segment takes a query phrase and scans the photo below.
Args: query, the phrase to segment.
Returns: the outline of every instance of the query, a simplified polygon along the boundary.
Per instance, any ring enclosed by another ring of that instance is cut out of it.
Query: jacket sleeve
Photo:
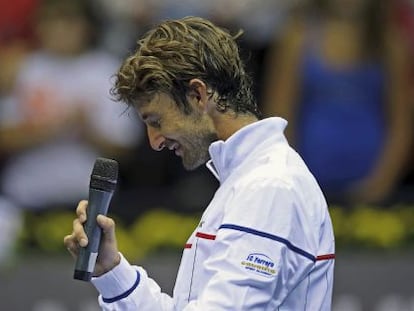
[[[99,304],[103,310],[112,311],[127,311],[131,310],[150,311],[174,311],[174,306],[173,299],[168,294],[162,293],[160,288],[156,282],[149,277],[144,269],[140,267],[130,265],[126,259],[121,255],[121,263],[112,270],[97,278],[93,278],[92,282],[99,292]]]

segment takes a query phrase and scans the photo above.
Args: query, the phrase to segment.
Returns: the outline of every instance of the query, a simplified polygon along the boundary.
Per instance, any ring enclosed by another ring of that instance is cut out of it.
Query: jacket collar
[[[239,130],[231,136],[225,141],[220,140],[212,143],[209,148],[211,159],[206,165],[215,177],[222,183],[223,183],[233,170],[241,164],[250,154],[255,152],[259,145],[266,144],[266,145],[275,144],[282,142],[287,142],[283,132],[287,125],[287,121],[278,117],[272,117],[255,122],[244,127]]]

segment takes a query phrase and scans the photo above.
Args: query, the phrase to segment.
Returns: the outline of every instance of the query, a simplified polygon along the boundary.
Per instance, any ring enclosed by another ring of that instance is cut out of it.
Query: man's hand
[[[120,256],[118,252],[115,231],[115,223],[113,219],[103,215],[97,215],[97,224],[102,228],[102,234],[100,246],[93,276],[99,276],[113,269],[120,261]],[[64,237],[64,244],[73,257],[76,259],[79,253],[80,247],[86,247],[88,244],[88,239],[84,230],[83,225],[87,219],[86,211],[88,203],[87,201],[80,201],[76,210],[77,217],[73,222],[73,233]]]

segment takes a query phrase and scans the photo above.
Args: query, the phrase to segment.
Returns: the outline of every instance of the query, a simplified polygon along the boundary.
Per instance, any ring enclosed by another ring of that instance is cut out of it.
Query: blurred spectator
[[[22,8],[20,5],[23,1],[15,1],[16,7],[9,3],[5,5],[6,9],[0,13],[0,69],[0,107],[0,121],[2,121],[1,115],[3,106],[8,99],[8,95],[13,88],[17,73],[20,69],[21,63],[27,52],[29,44],[29,36],[26,36],[27,32],[22,30],[26,28],[18,25],[12,27],[13,24],[18,22],[12,18],[15,14],[4,14],[6,13],[18,12],[13,8]],[[12,262],[14,251],[17,248],[15,244],[22,228],[22,214],[20,209],[3,195],[0,190],[0,269],[7,266]],[[2,140],[0,138],[0,171],[8,157]],[[3,15],[9,17],[3,19]]]
[[[39,47],[24,59],[16,76],[16,81],[11,90],[0,98],[0,136],[3,152],[9,154],[1,176],[1,186],[3,193],[10,200],[22,208],[52,208],[69,205],[73,208],[73,203],[87,196],[89,177],[96,156],[119,157],[137,144],[142,136],[142,129],[134,119],[123,113],[126,108],[110,100],[110,78],[119,65],[118,60],[99,48],[94,14],[86,0],[42,0],[39,5],[34,25]]]
[[[409,95],[411,106],[411,113],[414,120],[414,60],[412,56],[414,55],[414,2],[409,0],[396,0],[392,2],[393,21],[400,32],[408,48],[410,57],[409,68],[409,81],[410,85],[409,90]],[[414,203],[414,162],[410,160],[407,172],[401,183],[400,188],[401,190],[399,194],[402,200],[409,203]],[[414,135],[412,135],[411,150],[409,158],[414,159]],[[414,131],[414,127],[412,124],[411,131]]]
[[[396,0],[392,2],[393,15],[394,21],[398,27],[407,43],[412,53],[414,49],[414,2],[409,0]]]
[[[18,0],[10,1],[0,0],[0,44],[5,44],[15,40],[30,41],[33,35],[32,30],[31,24],[34,13],[38,4],[38,0]]]
[[[102,34],[103,44],[106,49],[119,56],[122,57],[130,53],[135,46],[137,38],[148,29],[151,24],[156,20],[160,10],[160,4],[165,0],[125,0],[121,1],[105,0],[91,0],[94,6],[95,11],[99,13],[105,21],[100,30]]]
[[[288,13],[295,4],[302,0],[228,0],[224,1],[220,0],[212,0],[207,3],[209,3],[208,18],[216,23],[236,32],[241,29],[244,32],[239,41],[242,56],[246,61],[247,69],[254,78],[254,84],[253,84],[255,96],[259,99],[259,106],[262,93],[262,82],[263,76],[262,71],[264,67],[263,63],[268,49],[274,38],[279,37],[285,23]]]
[[[407,69],[407,54],[400,36],[387,15],[386,1],[370,0],[311,0],[309,4],[298,9],[288,24],[283,40],[276,42],[267,64],[266,88],[263,109],[267,115],[278,115],[286,118],[289,122],[287,133],[291,143],[295,146],[319,181],[330,202],[384,203],[390,196],[406,167],[412,132],[409,109]]]

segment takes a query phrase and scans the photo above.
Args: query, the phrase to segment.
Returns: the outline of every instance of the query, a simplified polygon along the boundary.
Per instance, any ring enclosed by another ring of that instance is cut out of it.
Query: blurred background
[[[111,100],[110,90],[112,78],[123,58],[134,50],[137,39],[154,24],[165,19],[193,15],[206,17],[234,32],[243,29],[245,33],[240,40],[241,52],[255,83],[254,90],[264,116],[278,115],[288,119],[287,137],[314,173],[327,197],[336,235],[337,253],[333,311],[414,311],[414,294],[412,283],[414,276],[414,129],[414,0],[123,0],[0,0],[0,310],[34,311],[98,311],[96,292],[92,286],[72,279],[74,263],[62,244],[63,236],[71,232],[72,220],[77,202],[87,197],[89,178],[96,156],[115,158],[121,164],[118,188],[111,205],[110,214],[116,219],[120,249],[131,262],[144,265],[165,291],[171,293],[183,246],[218,186],[217,182],[204,167],[192,172],[184,172],[179,159],[169,153],[151,151],[143,128],[133,111]]]

